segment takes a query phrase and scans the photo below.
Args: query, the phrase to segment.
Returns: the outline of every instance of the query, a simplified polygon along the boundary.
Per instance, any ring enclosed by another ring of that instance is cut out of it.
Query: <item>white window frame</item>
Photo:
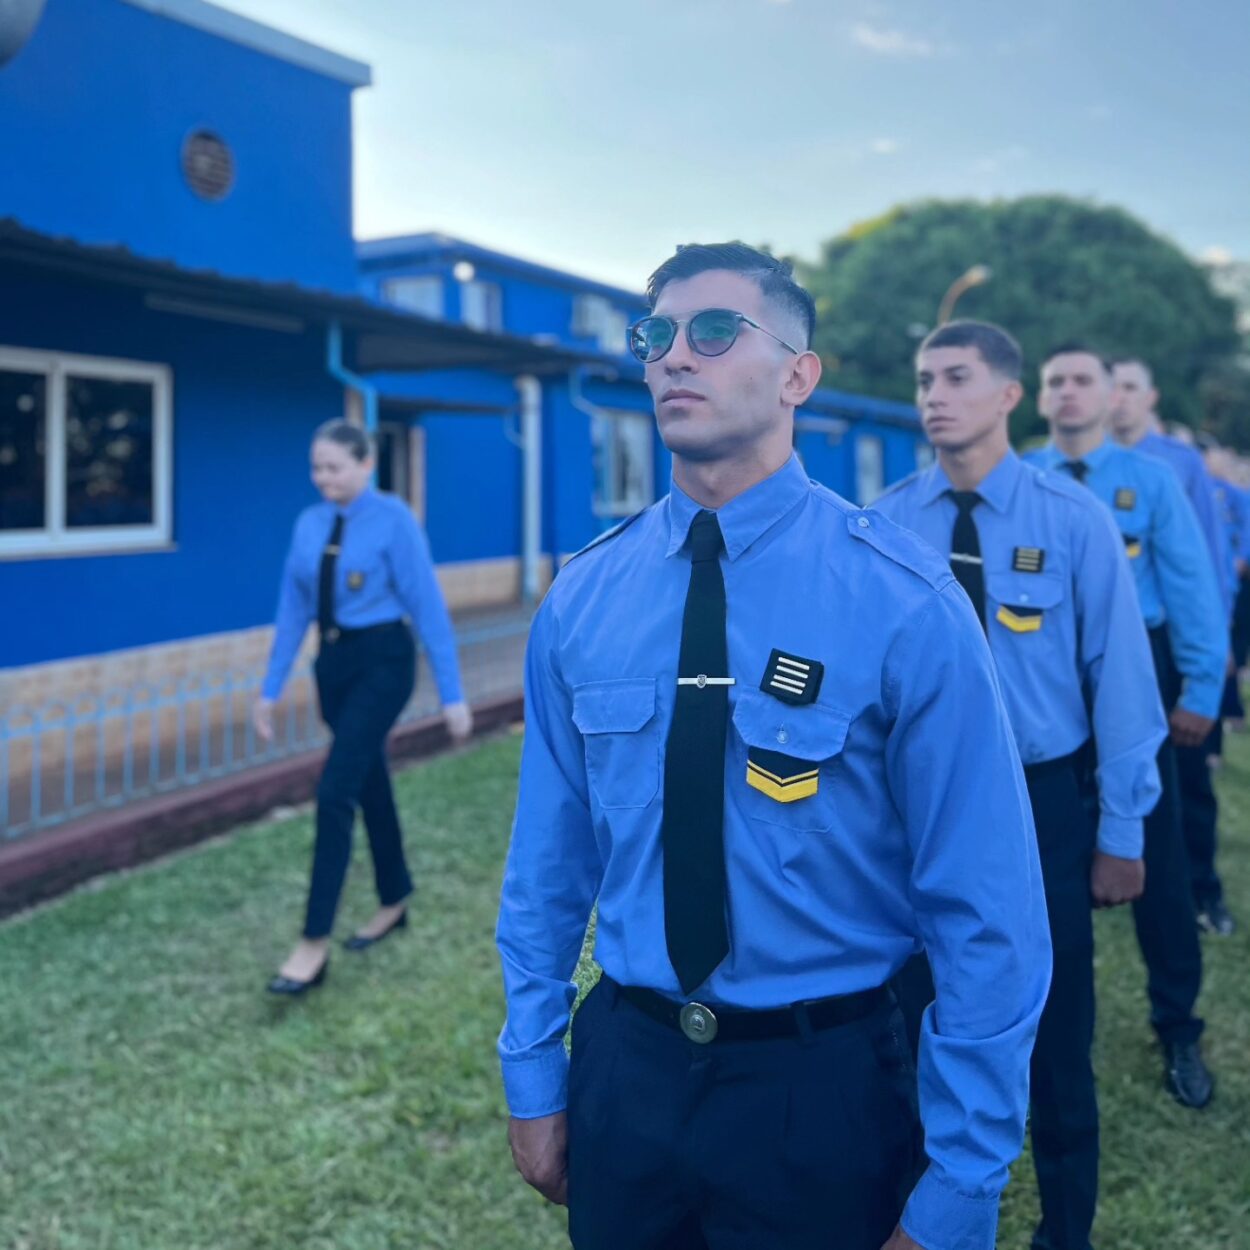
[[[654,421],[651,415],[640,410],[620,409],[598,409],[592,421],[615,427],[625,421],[637,422],[640,427],[645,424],[647,435],[645,442],[646,452],[643,479],[643,494],[634,499],[601,499],[598,493],[599,480],[612,479],[611,465],[596,466],[593,512],[597,518],[620,518],[632,515],[655,501],[655,466]],[[600,456],[606,452],[601,442],[595,441],[595,455]],[[639,446],[645,445],[640,438]]]
[[[172,544],[172,444],[173,392],[172,369],[156,363],[0,346],[0,370],[42,374],[45,379],[46,429],[45,481],[45,526],[42,530],[0,531],[0,557],[86,555],[154,549]],[[153,392],[153,524],[144,526],[70,527],[66,526],[66,375],[151,384]]]
[[[481,332],[502,333],[504,328],[503,293],[501,284],[490,279],[476,276],[461,283],[460,297],[461,301],[460,312],[461,323]],[[465,297],[470,288],[481,292],[482,304],[480,317],[475,311],[471,316]]]
[[[441,274],[401,274],[384,279],[381,285],[382,299],[392,306],[413,314],[439,320],[445,319],[446,307],[446,284]],[[414,290],[419,287],[424,294],[421,299],[403,298],[404,289]]]

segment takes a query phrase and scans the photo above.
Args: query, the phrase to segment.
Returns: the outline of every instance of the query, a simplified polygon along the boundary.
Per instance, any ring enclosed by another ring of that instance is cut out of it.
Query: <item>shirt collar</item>
[[[376,495],[375,487],[368,486],[345,508],[334,507],[336,514],[340,513],[347,519],[353,519],[370,506]]]
[[[770,476],[746,490],[715,511],[722,533],[728,558],[734,561],[810,491],[810,482],[797,457],[793,453],[784,466]],[[669,502],[670,535],[666,555],[671,557],[685,545],[691,523],[703,506],[692,499],[674,482],[671,487]]]
[[[1003,458],[975,489],[984,502],[1000,513],[1007,512],[1017,483],[1022,473],[1021,461],[1014,451],[1009,450]],[[940,463],[936,460],[920,477],[920,499],[922,506],[931,504],[948,492],[955,489]]]
[[[1097,468],[1116,453],[1118,445],[1112,443],[1111,439],[1104,438],[1102,442],[1094,449],[1079,459],[1089,466],[1091,471]],[[1066,454],[1058,448],[1053,440],[1046,445],[1048,467],[1057,468],[1070,461]]]

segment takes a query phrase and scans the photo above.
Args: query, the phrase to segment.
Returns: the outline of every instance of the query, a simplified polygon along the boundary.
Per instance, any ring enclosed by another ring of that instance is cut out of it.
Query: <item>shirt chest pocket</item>
[[[1054,632],[1056,618],[1064,603],[1065,591],[1062,579],[1054,574],[990,573],[987,578],[988,614],[992,622],[991,628],[999,627],[1012,635],[1046,634]]]
[[[586,683],[573,688],[573,721],[583,737],[588,781],[595,800],[603,810],[647,807],[658,794],[660,777],[660,742],[654,678],[630,678]]]
[[[745,690],[739,694],[733,715],[736,743],[734,774],[729,779],[731,792],[738,793],[741,809],[755,819],[803,832],[823,832],[833,827],[837,792],[837,765],[844,748],[851,719],[850,714],[819,704],[790,706],[759,691]]]

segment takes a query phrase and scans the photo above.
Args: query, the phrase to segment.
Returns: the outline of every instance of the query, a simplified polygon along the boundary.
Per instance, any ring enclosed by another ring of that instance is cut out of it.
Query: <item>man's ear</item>
[[[823,369],[819,358],[813,351],[806,351],[797,355],[790,363],[790,370],[783,384],[782,398],[786,405],[797,408],[804,404],[818,385]]]

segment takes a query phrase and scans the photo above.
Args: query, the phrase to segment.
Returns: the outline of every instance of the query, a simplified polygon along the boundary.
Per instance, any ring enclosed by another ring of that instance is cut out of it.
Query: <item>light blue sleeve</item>
[[[1232,492],[1233,504],[1237,511],[1238,525],[1237,533],[1238,541],[1234,555],[1250,564],[1250,492],[1242,488],[1230,486],[1228,489]]]
[[[1236,576],[1233,567],[1233,557],[1228,532],[1219,515],[1214,482],[1199,459],[1194,459],[1192,478],[1186,485],[1187,496],[1195,512],[1215,569],[1226,621],[1231,619],[1235,588]]]
[[[908,834],[913,856],[910,896],[935,977],[936,1001],[924,1015],[919,1061],[920,1106],[929,1165],[911,1195],[901,1220],[907,1233],[924,1247],[994,1250],[1000,1192],[1022,1147],[1028,1096],[1030,1055],[1050,982],[1051,948],[1035,831],[1023,773],[982,630],[957,584],[951,581],[898,644],[886,677],[897,701],[896,719],[885,750],[889,788]]]
[[[549,596],[535,618],[527,649],[525,672],[525,729],[516,812],[503,883],[496,937],[502,964],[507,1016],[498,1044],[506,1096],[512,1116],[535,1119],[566,1107],[568,1063],[564,1041],[576,992],[572,979],[603,873],[592,826],[582,738],[573,721],[571,695],[560,674],[555,617]]]
[[[1072,554],[1082,677],[1091,697],[1094,735],[1098,750],[1097,774],[1100,803],[1097,846],[1103,853],[1129,859],[1141,858],[1143,846],[1143,818],[1153,810],[1162,791],[1155,756],[1168,731],[1159,692],[1149,643],[1122,537],[1108,511],[1102,507],[1086,510],[1087,524],[1079,530]]]
[[[386,553],[393,586],[429,656],[439,690],[441,703],[445,706],[464,701],[454,628],[437,577],[425,532],[408,508],[397,511],[392,541]]]
[[[300,543],[304,539],[305,520],[302,515],[296,523],[281,580],[274,635],[269,662],[261,693],[264,698],[274,700],[279,698],[308,627],[315,617],[316,608],[311,588],[296,576]]]
[[[1195,513],[1174,473],[1159,474],[1153,494],[1150,538],[1157,577],[1176,665],[1184,680],[1179,705],[1192,712],[1214,719],[1218,716],[1224,684],[1228,648],[1227,625],[1216,574],[1209,559],[1200,558],[1207,548]]]

